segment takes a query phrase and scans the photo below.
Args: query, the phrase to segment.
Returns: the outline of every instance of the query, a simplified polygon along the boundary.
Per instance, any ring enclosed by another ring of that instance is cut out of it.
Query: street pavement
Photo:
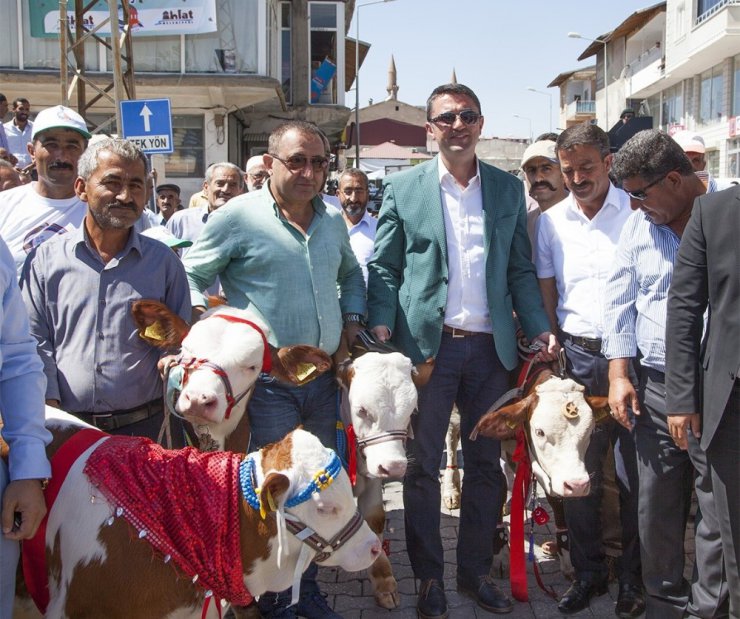
[[[346,619],[416,619],[416,600],[418,585],[413,576],[405,546],[404,519],[401,481],[385,483],[384,494],[387,520],[385,537],[389,542],[390,557],[400,594],[400,607],[392,611],[378,607],[375,603],[370,583],[364,572],[348,573],[336,568],[321,568],[319,575],[322,590],[327,594],[329,605]],[[449,619],[489,618],[497,616],[480,608],[469,598],[457,593],[455,581],[455,555],[459,510],[450,511],[441,506],[441,526],[443,543],[445,550],[445,589],[450,610]],[[531,563],[527,562],[529,602],[514,602],[514,611],[506,616],[512,619],[545,619],[563,617],[557,610],[556,602],[539,589],[536,583]],[[547,525],[535,526],[535,552],[544,585],[552,587],[559,596],[567,590],[569,583],[560,573],[558,560],[542,555],[541,543],[554,539],[554,523],[551,517]],[[570,616],[576,618],[613,618],[618,590],[617,582],[612,582],[608,594],[592,599],[590,608]],[[689,524],[685,546],[687,557],[685,576],[690,579],[693,562],[693,523]],[[497,584],[507,593],[511,594],[507,573],[504,579],[496,579]],[[550,511],[547,502],[543,499],[541,505]]]

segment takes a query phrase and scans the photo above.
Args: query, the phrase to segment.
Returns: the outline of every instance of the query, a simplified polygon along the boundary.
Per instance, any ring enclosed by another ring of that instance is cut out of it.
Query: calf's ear
[[[290,482],[287,476],[281,473],[271,472],[266,477],[259,489],[260,514],[264,519],[268,513],[277,511],[281,498],[289,489]]]
[[[345,389],[349,390],[355,372],[351,358],[348,358],[336,365],[335,377],[341,386]]]
[[[140,337],[152,346],[163,349],[179,348],[189,329],[189,325],[179,316],[161,302],[149,300],[138,300],[132,306],[132,315]]]
[[[608,403],[608,398],[603,396],[586,396],[585,399],[588,404],[591,408],[593,412],[594,421],[598,423],[609,418],[610,409]]]
[[[418,388],[424,387],[429,381],[434,368],[434,359],[430,358],[424,362],[415,365],[412,374],[412,380],[415,386]]]
[[[470,436],[470,440],[474,440],[480,435],[501,440],[513,438],[517,430],[529,416],[536,399],[536,394],[532,394],[519,401],[496,410],[490,410],[478,421]]]
[[[318,348],[305,345],[297,345],[278,349],[271,348],[272,376],[283,382],[302,386],[328,371],[332,368],[332,359],[327,353]]]

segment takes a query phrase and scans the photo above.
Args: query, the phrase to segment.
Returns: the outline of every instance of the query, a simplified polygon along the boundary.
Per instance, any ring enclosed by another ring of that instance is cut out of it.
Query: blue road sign
[[[174,149],[173,142],[171,108],[169,99],[155,99],[151,100],[129,100],[120,102],[122,137],[131,140],[146,154],[167,153],[172,153]]]

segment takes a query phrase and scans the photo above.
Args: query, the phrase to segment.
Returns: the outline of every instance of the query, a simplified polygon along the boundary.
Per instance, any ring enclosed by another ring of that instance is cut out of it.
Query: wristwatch
[[[344,313],[343,316],[343,323],[357,323],[364,327],[366,325],[366,321],[364,315],[357,313]]]

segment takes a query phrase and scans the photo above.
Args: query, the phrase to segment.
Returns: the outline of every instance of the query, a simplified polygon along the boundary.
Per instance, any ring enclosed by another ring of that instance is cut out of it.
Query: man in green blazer
[[[492,557],[492,542],[505,483],[499,464],[500,444],[492,439],[467,440],[471,431],[484,412],[508,389],[508,374],[517,364],[514,311],[530,341],[541,344],[540,359],[554,360],[558,346],[543,308],[531,256],[522,183],[515,177],[476,159],[475,148],[483,126],[480,103],[474,92],[462,84],[448,84],[434,89],[427,102],[427,134],[440,145],[438,158],[387,178],[378,225],[374,257],[369,264],[368,301],[369,325],[377,338],[392,341],[416,362],[433,360],[434,368],[429,383],[419,391],[419,413],[413,420],[414,439],[409,442],[409,464],[404,482],[407,547],[414,573],[421,582],[417,610],[422,619],[447,618],[447,604],[442,583],[444,562],[440,531],[439,465],[452,406],[456,403],[460,412],[465,475],[460,517],[457,578],[458,590],[475,599],[480,606],[495,613],[511,612],[513,605],[488,576]]]

